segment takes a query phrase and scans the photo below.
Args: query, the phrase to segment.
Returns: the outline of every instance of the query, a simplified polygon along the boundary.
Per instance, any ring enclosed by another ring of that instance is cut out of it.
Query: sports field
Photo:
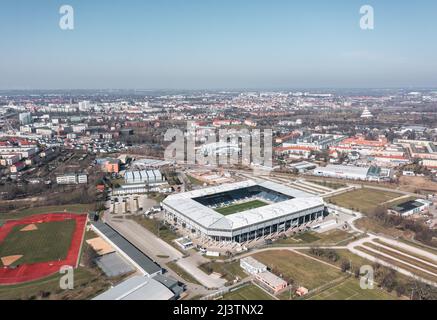
[[[223,296],[223,300],[274,300],[271,296],[255,285],[248,285],[243,287],[232,292],[228,293]]]
[[[380,289],[375,286],[374,289],[370,289],[364,290],[360,288],[359,284],[359,280],[354,278],[349,278],[343,282],[333,287],[316,294],[310,296],[308,300],[397,300],[396,296],[390,294]]]
[[[323,263],[297,253],[287,250],[273,250],[271,251],[263,251],[252,256],[275,272],[273,273],[281,274],[286,281],[293,278],[294,282],[311,290],[324,285],[343,276],[340,270]]]
[[[344,193],[327,199],[330,203],[346,208],[368,214],[370,213],[380,205],[388,201],[401,197],[403,195],[398,193],[378,190],[375,189],[365,188],[354,190],[354,191]]]
[[[76,226],[76,222],[73,218],[72,220],[58,221],[35,224],[31,224],[36,229],[27,231],[22,231],[27,227],[23,225],[16,225],[1,243],[0,248],[0,258],[12,256],[22,256],[9,265],[14,266],[21,264],[28,264],[51,261],[64,260],[66,257],[71,243],[74,230]],[[0,259],[0,265],[3,265]]]
[[[217,209],[214,210],[223,215],[229,215],[261,207],[269,205],[268,204],[268,203],[258,200],[255,200],[247,202],[233,205]]]
[[[53,213],[33,215],[19,220],[11,220],[5,223],[0,229],[0,258],[2,266],[0,269],[0,285],[14,285],[38,280],[52,275],[58,272],[62,266],[68,265],[76,268],[87,221],[87,214],[75,214],[65,213]]]

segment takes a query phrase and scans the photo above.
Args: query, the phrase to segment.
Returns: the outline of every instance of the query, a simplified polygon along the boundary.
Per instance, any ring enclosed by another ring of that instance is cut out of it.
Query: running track
[[[4,267],[0,267],[0,285],[8,285],[17,284],[25,282],[34,281],[58,273],[62,266],[71,266],[76,267],[77,265],[88,214],[53,213],[49,214],[44,214],[34,215],[23,219],[6,222],[0,229],[0,245],[15,226],[33,224],[61,221],[72,219],[76,219],[76,226],[72,236],[71,244],[66,257],[64,260],[21,265],[15,269]]]

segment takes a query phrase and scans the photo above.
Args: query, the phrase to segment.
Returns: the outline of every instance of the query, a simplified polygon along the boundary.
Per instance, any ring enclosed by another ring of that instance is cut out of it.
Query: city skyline
[[[153,2],[131,1],[127,4],[120,1],[111,2],[110,6],[101,1],[88,2],[79,0],[38,3],[22,0],[3,4],[0,14],[0,33],[6,46],[0,53],[0,69],[3,76],[0,81],[0,89],[160,89],[262,89],[317,88],[364,88],[437,87],[437,63],[434,58],[437,53],[437,45],[431,41],[437,23],[433,16],[437,9],[437,5],[431,1],[421,1],[421,7],[393,1],[335,1],[328,3],[313,1],[306,4],[277,1],[272,5],[262,1],[219,2],[194,0],[182,3],[172,0]],[[66,3],[74,8],[74,30],[60,30],[59,25],[59,8]],[[362,5],[372,5],[375,11],[375,30],[361,30],[359,24],[361,16],[359,10]]]

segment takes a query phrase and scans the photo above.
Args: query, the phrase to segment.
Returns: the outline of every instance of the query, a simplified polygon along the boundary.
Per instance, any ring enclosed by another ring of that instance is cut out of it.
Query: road
[[[113,228],[140,250],[160,264],[165,264],[172,261],[177,260],[183,257],[183,254],[175,248],[163,240],[157,237],[152,233],[134,221],[129,219],[108,219],[106,222]]]

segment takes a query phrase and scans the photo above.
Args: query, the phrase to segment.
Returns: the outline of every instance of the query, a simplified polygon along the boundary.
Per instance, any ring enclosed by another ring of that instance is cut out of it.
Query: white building
[[[267,271],[267,266],[266,266],[260,262],[253,258],[249,256],[249,257],[242,258],[240,261],[240,267],[248,273],[252,275]]]

